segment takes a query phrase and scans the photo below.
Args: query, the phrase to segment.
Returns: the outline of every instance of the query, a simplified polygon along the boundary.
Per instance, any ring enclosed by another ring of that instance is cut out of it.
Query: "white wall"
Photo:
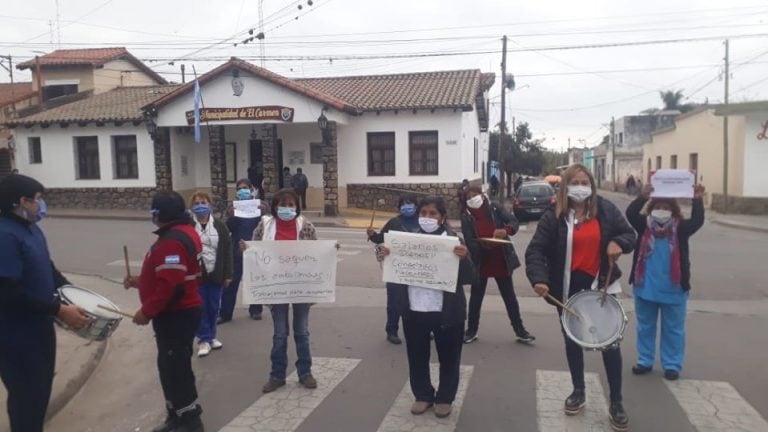
[[[16,158],[16,165],[20,173],[34,177],[48,188],[93,188],[122,187],[154,187],[156,182],[153,144],[143,125],[135,126],[129,124],[121,126],[108,125],[101,127],[92,126],[80,127],[73,125],[63,129],[55,125],[44,129],[38,126],[31,128],[17,127],[15,133],[17,149]],[[115,135],[136,135],[139,179],[116,179],[113,158],[113,147],[111,137]],[[98,136],[101,179],[95,180],[78,180],[76,174],[75,146],[74,136]],[[41,137],[42,164],[30,164],[28,137]]]
[[[194,135],[189,133],[178,134],[174,128],[171,132],[171,161],[173,189],[179,191],[187,191],[201,189],[209,189],[211,185],[211,181],[209,147],[209,142],[207,129],[203,128],[201,132],[201,142],[197,144],[194,140]],[[185,176],[182,173],[182,157],[187,157],[188,170]]]
[[[339,177],[340,186],[360,183],[375,184],[398,183],[436,183],[459,182],[464,178],[462,174],[464,169],[462,138],[462,111],[438,110],[432,113],[426,110],[421,110],[414,114],[410,111],[402,111],[397,114],[393,112],[367,113],[359,117],[352,117],[349,125],[343,125],[338,127]],[[409,131],[424,131],[426,130],[438,130],[438,151],[439,163],[437,176],[409,176]],[[396,161],[395,176],[367,176],[367,132],[395,132],[395,157]],[[446,144],[447,141],[456,141],[456,144]]]
[[[310,142],[322,142],[320,130],[316,124],[292,124],[290,125],[278,125],[278,138],[282,139],[283,145],[283,156],[284,166],[289,166],[292,174],[296,174],[296,168],[301,167],[309,182],[310,187],[323,187],[323,164],[311,164],[310,151]],[[304,152],[304,164],[291,164],[289,156],[292,151],[300,151]]]
[[[323,104],[305,96],[251,75],[241,71],[240,77],[244,83],[244,90],[241,96],[234,96],[231,86],[232,77],[229,72],[201,86],[201,92],[205,108],[232,108],[275,105],[294,108],[294,123],[316,123],[321,111]],[[186,112],[193,110],[193,93],[191,90],[159,110],[157,122],[158,126],[187,126]],[[344,123],[348,122],[347,115],[330,110],[324,113],[329,120]],[[223,124],[227,125],[244,124],[255,124],[251,119],[241,121],[211,121],[210,124]],[[273,120],[259,123],[275,123]]]
[[[768,163],[768,140],[764,139],[758,139],[758,135],[762,133],[764,129],[762,125],[768,122],[768,112],[760,112],[758,113],[752,113],[747,116],[744,149],[744,156],[743,195],[747,197],[768,197],[768,169],[766,169],[766,163]]]
[[[462,158],[462,179],[466,179],[473,180],[481,177],[482,149],[482,143],[480,137],[479,123],[476,111],[462,112],[462,128],[461,132]],[[477,170],[475,170],[474,163],[474,139],[478,138],[478,161]]]

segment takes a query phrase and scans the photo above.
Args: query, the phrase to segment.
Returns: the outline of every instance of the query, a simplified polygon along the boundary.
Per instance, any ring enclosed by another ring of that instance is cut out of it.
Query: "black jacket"
[[[481,267],[482,247],[478,239],[478,234],[474,217],[467,208],[461,215],[461,227],[465,242],[470,251],[473,262],[478,269]],[[511,228],[513,234],[517,233],[519,229],[519,222],[511,213],[507,211],[497,203],[489,201],[486,208],[490,210],[490,215],[497,229]],[[507,269],[510,275],[521,265],[513,245],[506,244],[502,246]]]
[[[414,231],[407,229],[403,221],[403,216],[399,215],[390,219],[382,228],[380,232],[373,235],[369,237],[370,241],[376,244],[382,244],[384,241],[384,234],[390,231],[407,232],[419,232],[419,230]]]
[[[206,272],[201,259],[201,267],[203,271],[202,281],[217,284],[223,284],[224,280],[232,279],[233,275],[233,247],[230,232],[226,224],[220,220],[212,216],[208,223],[213,223],[219,237],[216,255],[216,259],[214,271],[210,273]]]
[[[544,213],[538,224],[537,230],[526,251],[526,274],[532,286],[538,283],[548,284],[551,295],[559,300],[563,301],[563,279],[565,268],[565,258],[567,246],[567,227],[565,217],[556,218],[554,210],[550,209]],[[596,217],[600,224],[601,236],[601,264],[599,286],[603,287],[608,286],[620,278],[622,273],[616,264],[610,281],[606,281],[608,267],[609,262],[606,254],[608,242],[615,241],[626,254],[633,250],[636,239],[634,231],[616,206],[609,201],[598,196],[598,213]]]
[[[463,287],[465,285],[472,285],[476,280],[475,266],[472,264],[471,255],[464,259],[460,260],[459,275],[455,293],[443,292],[443,296],[442,321],[441,325],[444,327],[463,325],[466,318],[466,309],[467,305],[466,298]],[[398,311],[404,320],[409,318],[413,313],[421,313],[411,311],[410,307],[408,291],[408,286],[397,284],[396,289],[398,290],[397,301],[397,307]],[[448,236],[457,237],[456,233],[447,224],[443,226]]]
[[[680,250],[681,268],[681,287],[687,291],[691,289],[690,280],[689,238],[703,226],[705,218],[704,215],[704,205],[702,199],[693,199],[692,204],[691,219],[683,219],[678,228],[678,241]],[[647,202],[644,198],[639,197],[630,204],[626,211],[627,219],[637,232],[637,240],[629,282],[633,285],[636,264],[641,241],[644,233],[647,227],[646,216],[639,214]]]

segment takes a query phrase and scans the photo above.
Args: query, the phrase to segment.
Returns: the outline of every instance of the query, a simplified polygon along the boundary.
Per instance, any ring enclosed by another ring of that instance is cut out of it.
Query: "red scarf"
[[[646,229],[641,240],[635,271],[635,282],[637,286],[642,286],[645,274],[647,258],[653,253],[656,238],[668,238],[671,251],[670,257],[671,261],[670,266],[670,272],[671,280],[674,285],[679,286],[681,282],[681,258],[679,244],[678,232],[679,218],[675,217],[670,218],[666,223],[659,223],[649,216]]]

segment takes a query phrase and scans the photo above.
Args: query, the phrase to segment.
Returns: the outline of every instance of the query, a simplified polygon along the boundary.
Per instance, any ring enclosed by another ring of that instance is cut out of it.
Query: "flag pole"
[[[198,119],[201,115],[200,110],[204,112],[205,106],[201,88],[199,86],[198,74],[197,76],[195,65],[193,63],[192,68],[195,81],[195,85],[197,88],[200,100],[200,109],[197,114],[198,114]],[[209,144],[209,150],[212,142],[212,130],[207,116],[205,120],[205,125],[208,132]],[[221,212],[220,216],[223,218],[226,206],[222,204],[221,208]],[[226,185],[226,178],[225,183]]]

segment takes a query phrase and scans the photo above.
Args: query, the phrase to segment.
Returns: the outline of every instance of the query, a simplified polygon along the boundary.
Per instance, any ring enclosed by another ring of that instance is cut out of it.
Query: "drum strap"
[[[573,249],[574,216],[575,214],[574,210],[570,210],[566,219],[567,234],[566,237],[566,250],[563,280],[563,297],[562,301],[566,303],[569,297],[570,284]]]

